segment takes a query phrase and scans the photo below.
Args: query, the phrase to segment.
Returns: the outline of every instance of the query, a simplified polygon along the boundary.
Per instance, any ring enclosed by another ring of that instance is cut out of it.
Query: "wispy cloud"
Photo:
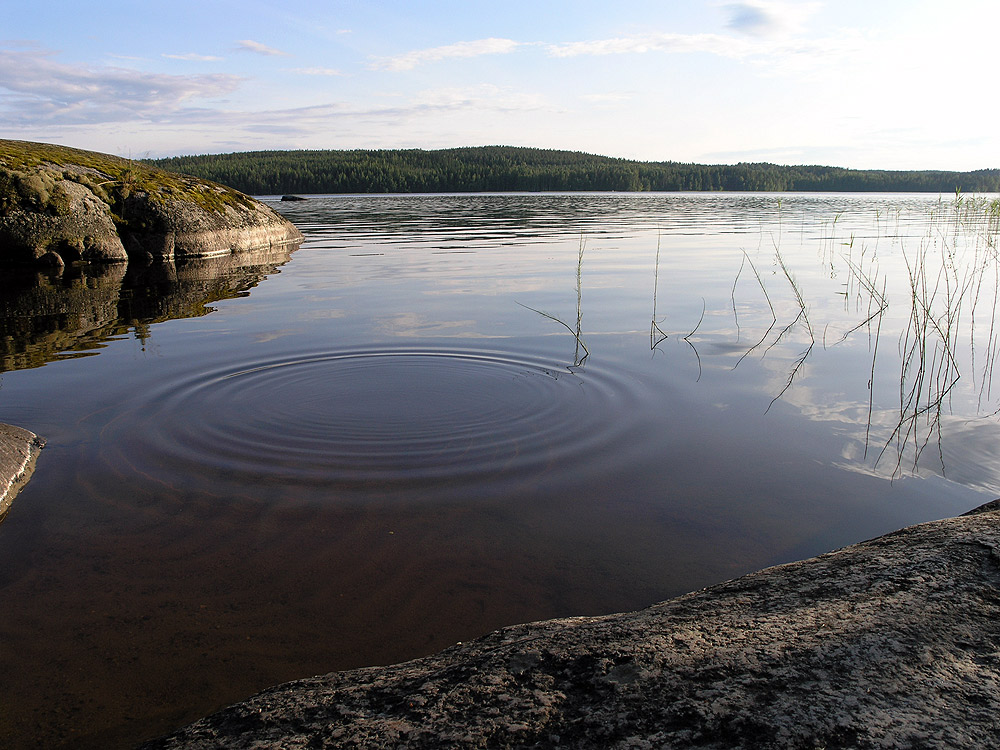
[[[457,111],[461,110],[474,111],[525,111],[541,109],[547,107],[545,100],[538,95],[521,92],[490,84],[480,84],[475,86],[465,87],[443,87],[417,92],[410,100],[409,106],[416,110],[432,109]]]
[[[238,49],[242,51],[247,51],[266,56],[290,56],[290,54],[281,50],[274,48],[253,40],[238,40]]]
[[[321,67],[307,67],[305,68],[297,68],[289,69],[290,72],[302,75],[315,76],[343,76],[346,74],[341,71],[336,69]]]
[[[527,112],[547,108],[547,103],[537,95],[487,84],[469,87],[441,87],[415,92],[395,104],[376,106],[343,102],[328,102],[302,107],[266,109],[221,108],[210,101],[234,92],[246,79],[231,75],[174,75],[145,72],[117,66],[92,67],[62,63],[54,59],[54,53],[41,50],[0,50],[0,126],[14,130],[63,127],[76,129],[105,126],[110,123],[128,123],[159,128],[158,132],[181,131],[185,133],[227,131],[303,138],[329,129],[331,121],[343,122],[363,134],[375,126],[398,129],[425,117]],[[335,70],[314,69],[310,74],[329,75]]]
[[[629,92],[607,92],[603,93],[596,93],[584,94],[581,98],[585,101],[597,104],[602,104],[607,105],[616,104],[633,99],[635,95]]]
[[[14,48],[35,49],[39,49],[42,45],[38,40],[32,39],[0,39],[0,46],[7,48],[16,47]]]
[[[172,59],[187,61],[210,62],[220,61],[224,58],[217,56],[207,55],[203,55],[195,53],[173,54],[168,54],[164,53],[161,57]]]
[[[466,41],[444,46],[412,51],[396,56],[376,59],[370,64],[370,69],[398,72],[412,69],[422,64],[452,58],[468,58],[486,55],[504,54],[512,52],[524,44],[513,40],[500,38],[488,38],[474,41]]]
[[[802,30],[806,22],[821,6],[819,2],[777,2],[773,0],[745,0],[744,2],[730,3],[722,6],[729,16],[727,27],[741,33],[759,37],[796,34]]]
[[[144,72],[122,67],[92,67],[62,64],[53,60],[52,53],[39,50],[23,51],[0,50],[0,92],[10,92],[0,98],[0,123],[20,125],[26,123],[87,123],[118,122],[158,117],[176,110],[193,99],[219,97],[234,91],[244,79],[230,75],[174,75]]]
[[[660,33],[643,35],[549,45],[547,50],[552,57],[573,57],[587,55],[643,54],[653,52],[679,53],[706,52],[720,56],[737,58],[746,56],[754,51],[754,45],[746,41],[727,36],[715,34],[703,34],[689,35],[673,33]]]
[[[828,75],[838,66],[851,66],[864,57],[864,51],[871,46],[869,40],[858,34],[845,33],[823,38],[811,38],[793,35],[778,38],[716,34],[692,34],[660,33],[596,40],[572,42],[547,46],[548,55],[559,58],[569,58],[579,56],[596,56],[653,54],[704,54],[753,64],[772,73],[795,76],[801,79],[813,78],[819,72]]]

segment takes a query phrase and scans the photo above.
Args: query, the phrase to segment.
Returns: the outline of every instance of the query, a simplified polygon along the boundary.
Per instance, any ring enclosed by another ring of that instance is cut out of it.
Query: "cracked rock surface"
[[[961,517],[926,523],[804,561],[771,568],[631,613],[555,620],[510,627],[434,655],[398,665],[333,673],[280,685],[144,746],[145,750],[187,748],[915,748],[1000,747],[1000,500]]]

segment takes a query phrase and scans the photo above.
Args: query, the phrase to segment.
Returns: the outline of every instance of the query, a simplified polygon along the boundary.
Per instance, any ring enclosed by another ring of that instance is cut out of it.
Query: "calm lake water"
[[[4,272],[0,293],[3,333],[0,418],[48,438],[34,477],[0,525],[0,745],[4,747],[128,747],[280,681],[335,670],[407,660],[516,622],[634,609],[772,564],[810,556],[913,523],[958,514],[1000,495],[1000,382],[991,382],[998,349],[996,215],[985,199],[905,195],[545,194],[436,196],[334,196],[274,205],[302,229],[307,241],[297,250],[152,268],[68,270],[62,277]]]

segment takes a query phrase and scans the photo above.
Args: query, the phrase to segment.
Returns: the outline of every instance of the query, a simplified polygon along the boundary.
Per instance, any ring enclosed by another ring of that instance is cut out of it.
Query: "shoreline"
[[[271,747],[588,747],[785,748],[789,747],[928,748],[997,746],[997,714],[1000,709],[1000,500],[958,517],[919,524],[810,559],[769,568],[630,613],[554,620],[509,627],[430,656],[396,665],[337,672],[279,685],[141,747],[145,750]]]

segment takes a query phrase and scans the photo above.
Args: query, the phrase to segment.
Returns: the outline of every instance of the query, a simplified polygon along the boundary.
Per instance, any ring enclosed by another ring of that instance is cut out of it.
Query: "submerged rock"
[[[134,258],[163,260],[220,255],[302,241],[301,233],[271,208],[239,192],[202,179],[160,170],[138,162],[103,154],[47,144],[0,140],[0,263],[39,263],[53,267],[78,261],[119,262]]]
[[[27,482],[33,471],[36,458],[45,442],[36,435],[25,429],[6,424],[0,424],[0,521],[5,517],[15,496]]]
[[[805,561],[771,568],[632,613],[555,620],[511,627],[429,657],[398,665],[335,673],[280,685],[145,746],[146,750],[176,748],[336,747],[341,748],[513,748],[542,747],[609,748],[904,748],[998,747],[1000,735],[1000,518],[996,502],[972,515],[922,524]]]

